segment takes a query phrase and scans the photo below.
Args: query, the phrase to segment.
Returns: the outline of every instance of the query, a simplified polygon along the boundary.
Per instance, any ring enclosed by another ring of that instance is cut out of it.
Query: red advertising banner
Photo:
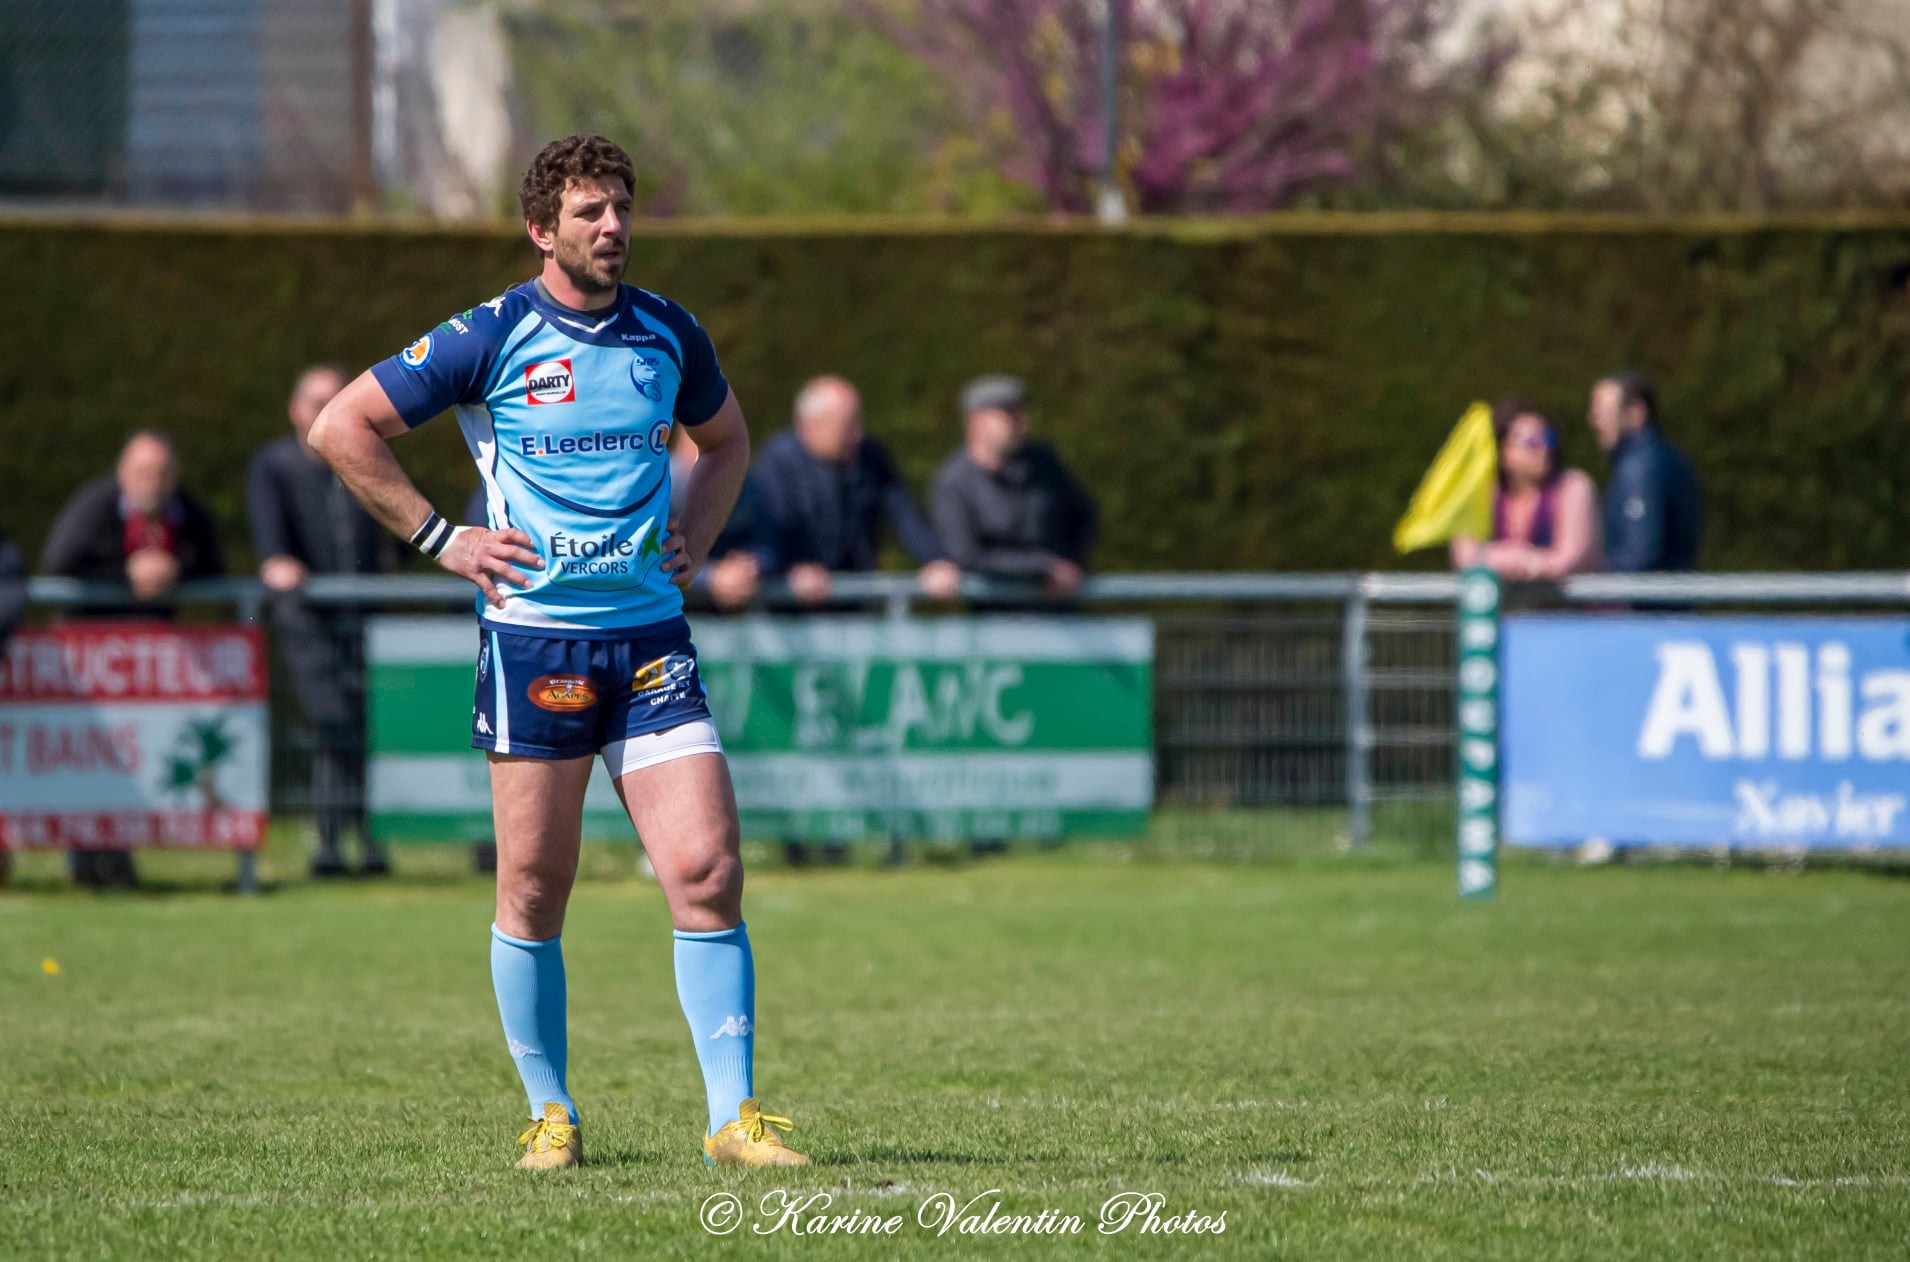
[[[268,804],[269,732],[266,711],[266,671],[262,633],[251,627],[176,627],[165,623],[96,622],[17,633],[0,656],[0,848],[119,848],[161,846],[253,850],[263,839]]]

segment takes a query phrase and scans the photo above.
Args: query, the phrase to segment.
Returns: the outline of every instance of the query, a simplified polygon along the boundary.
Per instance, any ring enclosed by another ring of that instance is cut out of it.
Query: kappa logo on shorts
[[[568,712],[586,709],[596,704],[598,699],[594,687],[587,678],[565,675],[547,675],[534,680],[529,686],[527,692],[532,703],[542,709],[554,712]]]
[[[572,404],[577,398],[575,381],[570,358],[533,363],[525,369],[525,386],[527,402],[532,405]]]

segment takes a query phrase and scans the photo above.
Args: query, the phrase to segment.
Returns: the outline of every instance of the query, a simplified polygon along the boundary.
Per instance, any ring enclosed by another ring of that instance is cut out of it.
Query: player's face
[[[627,266],[632,206],[631,194],[620,179],[607,177],[594,180],[574,180],[566,188],[552,242],[554,260],[575,286],[587,293],[602,293],[617,287]]]

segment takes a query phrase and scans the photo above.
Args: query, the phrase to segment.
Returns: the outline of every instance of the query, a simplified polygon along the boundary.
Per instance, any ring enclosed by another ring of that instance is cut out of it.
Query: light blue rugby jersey
[[[497,629],[565,638],[594,637],[667,621],[682,615],[681,593],[659,568],[671,497],[668,447],[673,421],[695,426],[716,415],[729,391],[708,335],[686,310],[669,300],[625,284],[613,306],[585,313],[555,303],[533,280],[458,315],[371,370],[406,424],[413,428],[448,408],[454,411],[484,483],[491,528],[525,530],[547,564],[524,590],[499,582],[507,601],[501,610],[476,600],[482,622]]]

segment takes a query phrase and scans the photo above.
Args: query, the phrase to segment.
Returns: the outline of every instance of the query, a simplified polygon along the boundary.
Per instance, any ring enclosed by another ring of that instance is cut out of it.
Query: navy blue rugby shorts
[[[592,639],[539,637],[481,627],[473,713],[472,747],[499,753],[561,759],[595,755],[610,746],[712,718],[686,618]]]

